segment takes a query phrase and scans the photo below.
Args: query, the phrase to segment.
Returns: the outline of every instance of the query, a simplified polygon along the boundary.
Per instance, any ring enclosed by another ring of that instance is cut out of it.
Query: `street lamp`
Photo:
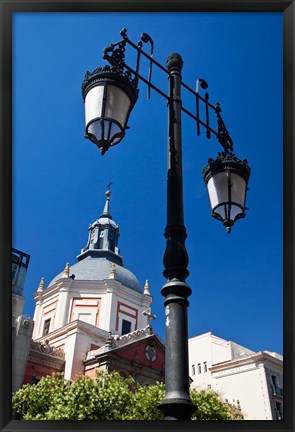
[[[85,105],[85,136],[97,145],[103,155],[112,146],[119,143],[124,136],[129,116],[138,96],[138,80],[143,81],[148,87],[148,97],[151,88],[167,100],[168,110],[168,158],[167,181],[167,225],[165,230],[166,246],[163,259],[165,268],[163,274],[168,279],[161,292],[165,298],[166,332],[165,357],[165,397],[159,407],[167,420],[188,420],[197,407],[191,402],[189,390],[187,309],[189,304],[188,299],[192,292],[185,280],[188,276],[188,256],[185,245],[186,231],[184,224],[182,176],[182,149],[181,116],[182,111],[195,120],[197,127],[197,134],[200,135],[201,126],[205,128],[207,138],[214,134],[223,148],[215,160],[210,159],[202,174],[207,187],[213,216],[222,222],[229,234],[236,221],[245,216],[246,193],[250,172],[247,161],[238,159],[233,152],[233,143],[223,121],[219,104],[213,105],[209,102],[209,96],[206,91],[205,97],[200,96],[199,88],[207,89],[207,83],[200,78],[197,82],[197,91],[193,90],[182,81],[181,71],[183,64],[182,58],[177,52],[169,55],[165,67],[153,59],[153,39],[144,32],[136,46],[128,37],[125,28],[121,32],[122,39],[104,50],[104,59],[111,64],[87,73],[81,87]],[[153,64],[168,75],[169,89],[168,95],[153,84],[151,80]],[[195,97],[196,115],[182,106],[181,89],[182,85]],[[138,52],[135,70],[125,63],[125,51],[127,43]],[[148,81],[139,72],[141,55],[150,61]],[[217,117],[217,131],[210,126],[210,115],[212,111]],[[205,106],[206,117],[204,121],[200,118],[200,103]],[[149,55],[142,49],[143,43],[150,43],[151,51]]]
[[[102,68],[98,68],[91,73],[87,72],[83,85],[83,92],[85,103],[85,121],[86,125],[85,132],[85,137],[89,139],[98,146],[102,155],[106,152],[110,146],[118,144],[125,135],[125,131],[130,113],[138,97],[137,80],[133,81],[129,74],[124,74],[122,68],[112,69],[108,66]]]
[[[207,187],[212,211],[212,216],[221,221],[226,228],[229,234],[233,225],[238,219],[245,217],[246,205],[245,207],[247,186],[250,174],[250,169],[246,160],[240,160],[232,153],[227,153],[223,152],[218,154],[215,160],[209,158],[208,165],[204,167],[202,174]]]

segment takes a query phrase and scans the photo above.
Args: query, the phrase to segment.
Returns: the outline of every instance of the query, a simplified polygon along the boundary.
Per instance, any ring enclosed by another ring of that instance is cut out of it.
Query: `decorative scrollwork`
[[[59,348],[51,347],[46,339],[44,342],[41,342],[32,340],[31,345],[31,350],[37,351],[42,353],[46,354],[63,359],[65,358],[65,354],[63,350]]]
[[[126,41],[124,40],[119,43],[117,48],[115,50],[115,45],[111,44],[110,46],[105,48],[103,52],[103,58],[106,60],[119,71],[122,73],[124,68],[125,62],[125,51]],[[111,55],[108,54],[111,53]]]
[[[112,74],[116,75],[116,78],[121,80],[123,85],[126,81],[132,84],[136,92],[138,93],[137,87],[138,83],[138,77],[133,77],[130,71],[117,68],[114,64],[113,66],[108,65],[103,66],[105,67],[97,67],[93,72],[87,71],[81,86],[82,93],[85,98],[85,91],[88,87],[90,83],[91,84],[102,79],[106,72],[110,78]]]
[[[218,131],[217,138],[219,142],[222,146],[223,147],[226,154],[229,152],[233,152],[233,142],[231,138],[223,120],[220,113],[221,111],[220,105],[217,101],[216,106],[216,112],[218,124]]]
[[[251,172],[251,168],[249,167],[247,159],[240,160],[232,151],[228,151],[226,152],[218,152],[216,159],[209,158],[208,163],[202,170],[202,174],[203,178],[208,180],[207,176],[211,177],[212,171],[216,171],[219,169],[223,170],[227,168],[234,168],[238,169],[241,174],[243,174],[247,181],[248,181]]]
[[[153,64],[165,71],[164,67],[154,60],[153,56],[154,50],[154,42],[150,35],[143,32],[137,45],[130,40],[127,35],[127,29],[123,28],[119,34],[123,37],[120,41],[111,44],[104,49],[103,54],[103,58],[110,64],[103,67],[98,67],[92,72],[87,71],[82,86],[82,92],[85,99],[88,90],[97,83],[100,79],[112,78],[110,74],[116,75],[115,80],[120,80],[123,85],[128,80],[133,86],[138,96],[138,84],[139,80],[143,81],[147,84],[149,100],[151,88],[169,100],[169,96],[165,94],[152,83],[152,72]],[[201,127],[205,128],[206,132],[206,136],[209,140],[212,133],[214,134],[221,145],[226,154],[233,151],[233,142],[222,118],[220,104],[212,105],[209,99],[209,93],[206,91],[204,97],[200,95],[200,90],[207,90],[208,84],[203,78],[199,78],[196,83],[196,92],[182,81],[181,85],[195,95],[196,101],[196,114],[194,114],[181,105],[182,110],[197,122],[197,135],[201,134]],[[132,69],[125,61],[125,53],[127,44],[131,45],[137,52],[136,69]],[[183,62],[179,54],[175,53],[170,55],[166,63],[166,67],[169,74],[175,66],[181,70]],[[140,60],[143,54],[150,61],[147,81],[139,74]],[[211,126],[211,114],[213,111],[217,117],[217,128]],[[204,104],[206,117],[203,122],[200,117],[201,104]],[[143,44],[150,43],[150,52],[149,54],[142,50]],[[106,72],[108,76],[104,75]]]

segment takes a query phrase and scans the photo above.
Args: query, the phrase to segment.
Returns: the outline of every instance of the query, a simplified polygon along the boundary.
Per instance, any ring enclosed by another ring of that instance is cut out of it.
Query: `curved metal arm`
[[[231,138],[223,120],[220,113],[221,111],[220,105],[218,102],[216,105],[216,112],[218,123],[218,134],[217,136],[218,140],[223,147],[226,154],[233,151],[233,142]]]
[[[153,40],[147,33],[143,33],[141,36],[141,41],[145,42],[143,43],[147,43],[149,42],[151,46],[150,55],[151,59],[150,62],[148,80],[148,89],[147,98],[149,101],[150,97],[150,91],[151,85],[150,87],[152,72],[152,68],[153,62],[152,62],[154,50],[154,44]]]
[[[134,82],[137,83],[139,79],[145,83],[148,88],[147,99],[150,100],[150,92],[151,88],[163,97],[170,100],[170,96],[166,94],[151,82],[152,74],[152,68],[153,64],[170,76],[171,74],[167,69],[153,58],[154,52],[154,43],[152,38],[146,33],[142,33],[140,40],[136,46],[127,36],[127,29],[123,28],[120,33],[123,39],[105,48],[103,53],[103,58],[109,62],[112,66],[122,72],[125,69],[134,75]],[[204,98],[200,95],[199,88],[205,90],[209,87],[205,79],[199,78],[196,85],[196,91],[183,82],[180,83],[184,88],[194,95],[196,99],[196,114],[194,114],[181,105],[181,110],[195,120],[197,124],[197,135],[200,135],[200,125],[206,129],[206,136],[209,140],[212,132],[217,138],[217,139],[224,149],[225,153],[233,150],[233,142],[222,118],[220,104],[212,105],[209,101],[209,95],[207,91]],[[125,63],[125,51],[127,43],[133,47],[137,52],[137,58],[136,71]],[[140,56],[142,55],[150,61],[147,81],[139,72],[140,64]],[[217,117],[217,130],[210,126],[210,112],[214,111]],[[142,42],[151,44],[150,54],[147,54],[142,48]],[[200,102],[205,108],[205,119],[203,122],[200,116]]]

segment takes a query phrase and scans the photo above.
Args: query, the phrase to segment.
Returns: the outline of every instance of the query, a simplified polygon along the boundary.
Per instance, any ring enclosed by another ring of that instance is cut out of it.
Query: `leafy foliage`
[[[192,420],[232,420],[233,418],[230,406],[222,401],[218,393],[210,389],[206,390],[202,389],[197,391],[193,389],[190,393],[191,399],[194,404],[198,407],[197,411],[192,415]]]
[[[27,384],[13,395],[13,408],[26,420],[163,420],[163,416],[156,406],[164,399],[165,387],[162,382],[144,387],[139,386],[130,376],[128,379],[122,378],[118,372],[107,373],[99,372],[95,380],[89,377],[81,375],[77,377],[76,381],[65,381],[62,374],[54,374],[50,377],[42,378],[38,384],[32,386]],[[240,411],[223,402],[218,393],[211,390],[191,390],[192,401],[199,407],[191,420],[230,420],[242,418]]]
[[[132,405],[129,409],[126,419],[131,420],[162,420],[164,419],[163,415],[159,409],[158,411],[157,405],[164,399],[165,389],[165,385],[162,383],[158,383],[156,384],[143,387],[138,387],[137,391],[133,393],[132,401]]]

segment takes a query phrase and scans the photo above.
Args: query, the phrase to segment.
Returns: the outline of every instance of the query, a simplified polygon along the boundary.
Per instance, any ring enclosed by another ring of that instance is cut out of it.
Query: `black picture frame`
[[[293,0],[225,0],[193,0],[189,1],[169,0],[164,1],[150,0],[88,0],[84,1],[56,0],[45,1],[13,0],[1,0],[0,4],[1,52],[1,120],[0,129],[1,133],[0,162],[0,237],[1,251],[0,256],[1,362],[0,381],[1,395],[0,399],[1,431],[66,431],[94,431],[149,430],[158,431],[168,429],[178,431],[188,430],[265,431],[295,431],[294,413],[295,409],[294,398],[295,387],[294,376],[294,296],[293,292],[294,282],[294,246],[295,242],[294,225],[294,172],[295,164],[293,147],[295,143],[294,121],[295,117],[295,88],[294,84],[295,70],[295,5]],[[11,397],[11,258],[12,206],[11,202],[12,188],[12,116],[12,13],[17,12],[98,12],[100,11],[116,12],[121,11],[156,12],[190,11],[217,12],[282,12],[284,24],[284,75],[284,102],[283,106],[284,122],[284,188],[283,197],[284,225],[283,229],[284,239],[284,402],[284,421],[182,422],[171,423],[163,422],[90,422],[32,421],[12,420]]]

